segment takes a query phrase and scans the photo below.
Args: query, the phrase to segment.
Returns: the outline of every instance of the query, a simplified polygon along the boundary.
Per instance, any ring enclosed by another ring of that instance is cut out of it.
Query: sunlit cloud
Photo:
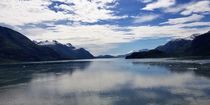
[[[156,9],[165,8],[172,6],[176,4],[176,0],[158,0],[158,1],[147,4],[143,9],[144,10],[152,10]]]
[[[180,12],[181,15],[190,15],[195,13],[206,14],[210,14],[210,1],[208,0],[201,0],[197,1],[193,1],[188,3],[176,5],[168,8],[166,8],[162,11],[166,12],[171,13],[176,13]]]
[[[149,22],[153,20],[157,19],[161,16],[160,15],[154,14],[152,15],[146,15],[134,17],[134,23],[142,23]]]
[[[0,3],[0,18],[0,24],[11,28],[16,30],[22,33],[28,37],[33,40],[57,40],[63,43],[71,43],[77,46],[84,47],[97,54],[102,53],[106,50],[116,47],[114,44],[127,43],[141,39],[147,37],[185,37],[195,33],[201,33],[205,32],[209,30],[209,21],[207,18],[210,10],[209,1],[208,0],[194,1],[182,4],[178,4],[177,0],[136,0],[143,6],[135,7],[130,5],[127,13],[121,8],[125,8],[122,2],[126,1],[112,0],[35,0],[2,0]],[[105,46],[110,46],[98,51],[99,46]]]
[[[139,0],[144,3],[149,3],[153,1],[154,0]]]
[[[208,13],[209,15],[210,11],[210,1],[208,0],[204,0],[202,1],[203,0],[199,1],[187,6],[184,10],[184,11],[181,12],[182,15],[189,15],[193,13]]]
[[[170,19],[166,22],[162,23],[163,24],[179,24],[191,22],[199,21],[203,18],[205,17],[203,15],[193,14],[193,15],[186,17],[176,18]]]
[[[44,21],[54,21],[66,19],[67,20],[83,22],[87,22],[91,23],[92,22],[96,22],[100,20],[113,19],[117,19],[124,18],[124,16],[115,16],[110,8],[114,8],[111,6],[115,5],[116,1],[114,0],[106,0],[102,1],[94,0],[90,1],[86,0],[77,1],[79,0],[38,0],[34,1],[30,0],[18,0],[20,1],[13,0],[7,1],[9,0],[2,0],[0,4],[1,11],[0,17],[1,15],[0,23],[4,23],[12,25],[22,25],[32,23],[40,23]],[[50,9],[49,8],[49,4],[50,5],[54,2],[61,2],[64,4],[57,5],[56,4],[54,8],[58,9],[62,9],[62,11],[58,11],[56,12]],[[110,3],[113,3],[113,5],[106,5]],[[74,5],[69,5],[72,4]]]

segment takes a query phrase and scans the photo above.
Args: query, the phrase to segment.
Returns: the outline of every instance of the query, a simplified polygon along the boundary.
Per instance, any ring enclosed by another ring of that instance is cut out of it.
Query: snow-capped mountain
[[[5,27],[1,27],[0,25],[0,62],[5,62],[5,61],[9,62],[14,61],[40,61],[59,60],[78,59],[88,59],[93,58],[93,55],[86,50],[82,48],[76,48],[69,43],[65,45],[60,43],[57,41],[42,41],[40,42],[32,41],[28,38],[22,34],[14,30]]]
[[[44,41],[36,42],[36,44],[39,44],[37,45],[48,47],[52,49],[59,54],[62,58],[67,59],[90,59],[94,57],[92,54],[83,48],[77,48],[73,46],[73,45],[69,43],[65,44],[59,43],[60,42],[53,40],[54,41],[49,41],[48,40]]]
[[[1,27],[0,25],[0,61],[4,62],[5,61],[35,61],[52,60],[59,60],[60,58],[58,54],[56,52],[49,48],[48,47],[40,46],[36,44],[32,41],[20,33],[11,29],[5,27]]]
[[[125,58],[145,58],[162,57],[175,57],[192,56],[196,56],[203,57],[210,56],[210,30],[209,32],[202,34],[194,34],[189,37],[185,38],[181,38],[172,40],[165,44],[166,45],[159,46],[156,48],[155,49],[144,52],[138,51],[140,52],[135,52],[130,55],[129,55]]]

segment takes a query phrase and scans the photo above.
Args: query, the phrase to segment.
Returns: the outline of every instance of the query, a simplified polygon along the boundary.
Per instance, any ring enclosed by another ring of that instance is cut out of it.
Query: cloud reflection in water
[[[94,61],[84,68],[78,68],[79,64],[73,65],[68,65],[75,70],[72,72],[65,71],[66,67],[62,71],[66,72],[41,72],[33,74],[30,81],[22,85],[16,85],[9,87],[5,87],[0,90],[0,105],[124,105],[155,104],[160,104],[164,105],[173,104],[201,104],[203,105],[208,104],[210,97],[210,81],[207,76],[197,75],[195,71],[190,71],[185,69],[196,65],[188,64],[189,65],[180,64],[172,64],[174,65],[163,63],[165,64],[139,63],[135,63],[131,61],[122,61],[118,62],[108,61],[110,62],[105,61],[95,62]],[[174,70],[178,68],[179,66],[182,72],[175,72]],[[60,65],[53,65],[57,67],[51,67],[58,69]],[[202,65],[197,65],[199,69]],[[45,65],[44,67],[41,69],[45,69]]]

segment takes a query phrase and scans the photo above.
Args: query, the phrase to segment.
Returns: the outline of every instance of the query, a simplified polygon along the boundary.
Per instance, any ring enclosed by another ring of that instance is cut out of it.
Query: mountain
[[[98,56],[94,57],[96,58],[116,58],[116,56],[110,55],[100,55]]]
[[[126,56],[126,59],[139,58],[154,58],[167,57],[168,56],[165,52],[154,49],[155,50],[144,51],[136,52],[129,54],[131,55]]]
[[[31,61],[48,60],[56,60],[60,57],[59,56],[56,52],[55,53],[52,49],[40,46],[39,46],[34,43],[29,39],[20,33],[5,27],[0,27],[0,60],[3,61],[7,60],[9,61],[13,60],[18,61]]]
[[[166,53],[171,56],[181,56],[190,55],[187,53],[191,46],[192,40],[184,39],[176,39],[171,41],[170,41],[164,45],[160,46],[156,48],[155,49]]]
[[[42,61],[55,60],[74,59],[78,59],[93,58],[92,54],[91,54],[83,48],[77,49],[71,45],[70,44],[64,45],[61,44],[56,41],[52,42],[55,43],[50,45],[49,42],[47,45],[43,43],[41,44],[40,42],[40,45],[35,43],[28,38],[26,37],[22,34],[18,32],[8,28],[0,26],[0,62],[22,61]]]
[[[198,36],[194,38],[194,40],[192,42],[191,47],[191,51],[193,56],[210,56],[210,31],[206,33]]]
[[[210,32],[206,33],[201,35],[195,34],[190,37],[183,39],[178,39],[172,40],[165,44],[166,45],[159,46],[156,48],[152,50],[147,51],[143,51],[135,52],[127,56],[126,58],[130,59],[133,58],[153,58],[160,57],[158,58],[165,57],[193,57],[191,56],[199,57],[197,56],[201,57],[210,56]]]
[[[91,59],[95,57],[89,52],[83,48],[81,48],[77,49],[77,48],[73,46],[69,43],[65,45],[66,44],[62,44],[57,41],[53,40],[55,41],[44,41],[36,42],[37,44],[41,46],[50,48],[54,50],[57,54],[59,54],[62,59]]]

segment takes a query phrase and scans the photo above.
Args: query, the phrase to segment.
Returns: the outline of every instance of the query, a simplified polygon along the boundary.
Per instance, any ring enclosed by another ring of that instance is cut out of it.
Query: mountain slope
[[[157,50],[154,49],[154,50],[145,51],[135,52],[127,56],[126,55],[126,59],[139,58],[154,58],[167,57],[168,55],[164,52]]]
[[[143,52],[137,52],[133,53],[126,57],[127,58],[145,58],[168,57],[190,57],[188,56],[203,57],[210,56],[210,32],[200,35],[196,35],[198,34],[192,36],[191,39],[178,39],[170,41],[164,45],[158,47],[152,50]],[[152,53],[150,52],[154,52],[155,49],[156,53]],[[160,56],[160,52],[162,52],[161,54]]]
[[[0,56],[1,60],[9,60],[26,61],[30,61],[47,60],[55,60],[60,57],[59,56],[59,55],[51,49],[39,46],[34,43],[29,39],[20,33],[17,32],[8,28],[2,27],[0,27]]]
[[[210,31],[206,33],[199,36],[195,37],[193,41],[192,40],[191,49],[192,55],[196,56],[194,55],[201,56],[210,56]]]
[[[42,41],[40,42],[36,42],[38,45],[50,48],[52,49],[62,57],[62,59],[91,59],[95,57],[92,54],[86,50],[82,48],[76,49],[78,48],[76,48],[70,44],[65,45],[60,43],[56,41],[51,41],[53,42],[47,41]]]
[[[84,49],[80,48],[81,49],[77,49],[71,45],[70,44],[66,45],[61,44],[56,41],[56,44],[52,45],[39,45],[35,43],[20,33],[8,28],[0,26],[0,62],[3,62],[8,61],[6,62],[15,61],[42,61],[55,60],[74,59],[87,59],[94,58],[92,57],[94,56]]]
[[[158,47],[155,49],[166,53],[171,56],[181,56],[190,55],[187,53],[186,52],[190,49],[192,40],[182,39],[178,39],[170,41],[164,45]]]

